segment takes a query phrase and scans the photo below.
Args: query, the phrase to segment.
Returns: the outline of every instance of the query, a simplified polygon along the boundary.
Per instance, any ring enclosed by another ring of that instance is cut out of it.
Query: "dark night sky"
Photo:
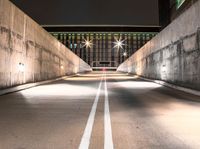
[[[37,22],[42,25],[159,25],[158,14],[158,0],[120,0],[122,1],[116,0],[10,0],[13,2]]]

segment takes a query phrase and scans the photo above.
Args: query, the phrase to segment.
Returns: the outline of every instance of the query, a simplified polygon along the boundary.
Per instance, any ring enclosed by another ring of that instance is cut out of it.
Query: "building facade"
[[[137,32],[117,31],[117,30],[113,32],[111,31],[98,31],[100,30],[92,31],[66,31],[58,31],[57,29],[53,30],[50,29],[49,32],[56,38],[72,51],[86,62],[92,67],[94,68],[101,67],[105,67],[116,68],[129,57],[157,34],[158,29],[150,31],[144,32]],[[121,41],[121,45],[117,47],[117,41]],[[86,45],[86,41],[90,43],[90,45]]]
[[[94,67],[116,67],[120,64],[140,48],[153,37],[157,34],[155,33],[122,33],[100,32],[85,32],[87,33],[82,32],[76,33],[77,32],[58,33],[52,32],[54,33],[50,33],[59,40],[76,54],[91,66]],[[114,44],[118,44],[116,42],[120,40],[121,38],[122,43],[122,47],[118,47]],[[90,42],[90,46],[85,45],[85,42]]]

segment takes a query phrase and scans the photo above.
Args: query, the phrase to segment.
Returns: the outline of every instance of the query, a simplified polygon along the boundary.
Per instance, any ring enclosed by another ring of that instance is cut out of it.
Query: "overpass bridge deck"
[[[81,74],[74,77],[64,79],[25,90],[6,95],[0,96],[0,148],[5,149],[23,148],[34,149],[64,149],[68,148],[73,149],[82,148],[86,149],[91,148],[97,149],[108,148],[124,149],[143,148],[161,149],[166,148],[177,148],[186,149],[191,148],[195,149],[200,148],[200,119],[200,98],[196,96],[169,88],[135,77],[120,73],[112,72],[93,72],[86,74]]]

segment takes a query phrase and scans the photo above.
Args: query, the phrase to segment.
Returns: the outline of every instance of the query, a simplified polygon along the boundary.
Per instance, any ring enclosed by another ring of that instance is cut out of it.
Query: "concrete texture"
[[[139,76],[136,76],[139,78],[144,80],[153,82],[161,85],[164,86],[175,89],[181,91],[195,95],[200,96],[200,91],[191,89],[189,88],[187,88],[179,86],[169,83],[165,82],[166,81],[156,80],[150,79]],[[133,77],[135,77],[134,75]]]
[[[55,78],[66,75],[73,74],[78,72],[91,71],[90,66],[73,53],[57,40],[42,28],[35,22],[9,1],[7,0],[0,0],[0,89],[27,83],[40,81]]]
[[[52,79],[44,81],[42,81],[34,83],[29,83],[21,85],[16,86],[14,87],[10,87],[5,89],[1,89],[0,92],[0,96],[3,95],[19,91],[31,88],[37,86],[49,83],[60,80],[65,79],[69,78],[67,77],[72,77],[76,75],[69,75],[71,76],[59,77],[61,78]]]
[[[108,96],[112,130],[114,149],[200,149],[200,118],[200,97],[196,96],[165,87],[151,82],[142,80],[138,78],[119,73],[113,73],[107,72],[106,76]],[[95,73],[90,73],[62,80],[6,95],[0,96],[0,149],[76,149],[78,148],[92,108],[102,75],[102,73],[97,72]],[[104,131],[104,126],[105,116],[104,112],[105,100],[105,89],[103,80],[97,107],[89,147],[91,149],[100,149],[104,148],[104,137],[109,134]]]
[[[185,12],[176,19],[168,26],[155,37],[140,49],[127,60],[122,64],[118,67],[118,71],[127,72],[153,79],[162,80],[170,83],[189,88],[197,90],[200,90],[200,37],[200,19],[200,1],[198,1],[193,5]]]

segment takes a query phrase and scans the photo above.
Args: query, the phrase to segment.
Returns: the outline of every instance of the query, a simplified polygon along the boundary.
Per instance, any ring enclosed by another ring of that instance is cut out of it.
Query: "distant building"
[[[94,68],[97,67],[110,67],[115,68],[140,48],[147,42],[153,38],[158,32],[160,28],[158,27],[137,27],[103,26],[65,26],[44,26],[44,28],[60,41],[91,66]],[[116,41],[121,39],[122,43],[121,47],[116,46]],[[86,46],[86,41],[91,42],[89,46]]]

